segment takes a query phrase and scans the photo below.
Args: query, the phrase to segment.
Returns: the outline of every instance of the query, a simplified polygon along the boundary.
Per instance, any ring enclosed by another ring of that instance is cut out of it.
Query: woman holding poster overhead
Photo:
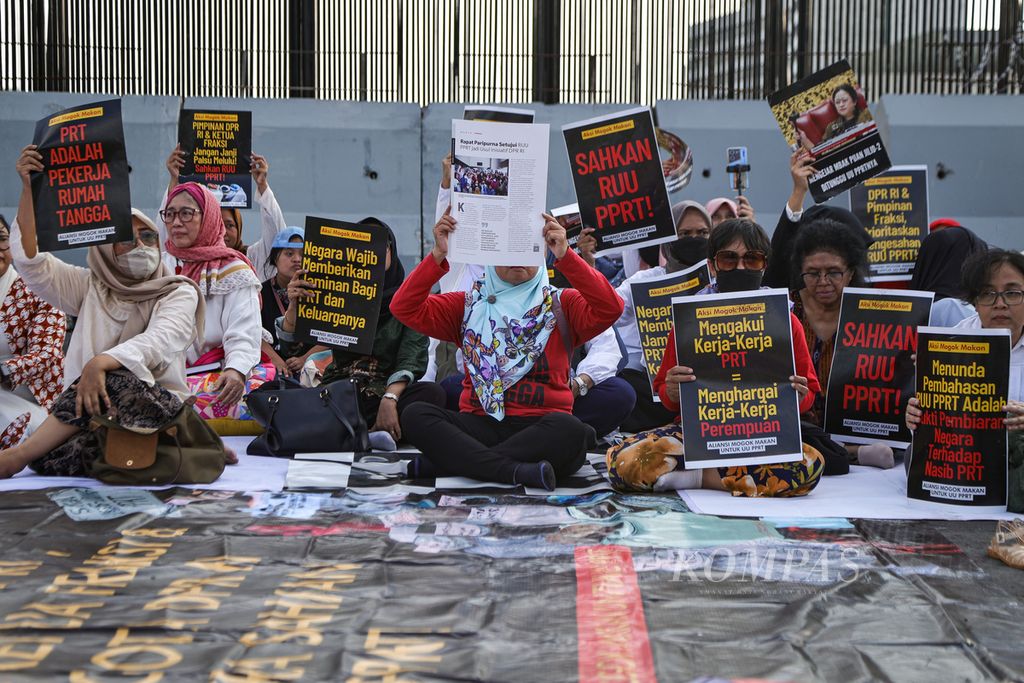
[[[434,227],[435,246],[397,292],[391,306],[395,316],[413,328],[440,340],[460,344],[465,360],[465,375],[459,413],[421,402],[408,408],[401,419],[406,438],[424,453],[409,469],[412,477],[446,474],[554,490],[557,477],[572,475],[585,461],[586,449],[595,442],[593,431],[572,415],[573,394],[569,384],[570,353],[557,326],[554,299],[556,295],[571,332],[572,345],[580,345],[611,325],[622,312],[622,302],[607,280],[569,249],[564,228],[551,216],[544,214],[543,238],[556,259],[555,265],[575,288],[558,291],[548,283],[547,270],[536,265],[512,267],[491,266],[470,291],[431,295],[430,289],[447,271],[448,236],[456,229],[456,221],[447,212]]]
[[[203,332],[203,302],[192,280],[176,276],[161,263],[158,234],[153,223],[137,210],[132,210],[133,240],[88,248],[88,269],[70,265],[48,253],[38,252],[37,229],[28,174],[44,169],[38,153],[30,146],[24,150],[16,168],[25,182],[11,244],[12,257],[27,285],[39,296],[78,318],[64,364],[63,391],[52,405],[50,414],[24,442],[0,453],[0,477],[11,477],[29,464],[39,474],[55,476],[89,476],[92,464],[103,452],[96,432],[88,429],[91,417],[110,414],[123,426],[148,429],[163,425],[179,412],[189,392],[185,382],[185,352]]]
[[[216,371],[193,377],[189,382],[195,387],[208,387],[212,392],[212,402],[200,412],[206,418],[234,418],[238,416],[237,406],[247,389],[247,381],[261,357],[262,328],[259,301],[260,282],[247,258],[224,244],[224,226],[218,201],[207,189],[196,183],[184,183],[173,188],[160,215],[170,236],[165,244],[167,251],[180,265],[181,274],[195,282],[205,302],[205,336],[189,349],[187,360],[191,367],[217,362],[222,366]]]
[[[662,490],[707,488],[728,491],[737,496],[762,497],[788,497],[806,495],[818,484],[824,465],[822,454],[804,443],[804,458],[797,462],[755,466],[682,470],[683,438],[680,426],[680,383],[694,381],[696,377],[691,368],[677,364],[674,330],[669,336],[660,370],[653,384],[665,408],[676,414],[675,423],[640,433],[609,449],[606,456],[610,478],[615,487],[634,490]],[[759,288],[767,263],[770,247],[768,237],[758,224],[742,219],[723,221],[713,232],[709,240],[709,267],[716,282],[698,294],[747,291]],[[790,313],[794,357],[797,374],[788,378],[800,397],[799,411],[809,410],[821,389],[808,352],[801,323]]]

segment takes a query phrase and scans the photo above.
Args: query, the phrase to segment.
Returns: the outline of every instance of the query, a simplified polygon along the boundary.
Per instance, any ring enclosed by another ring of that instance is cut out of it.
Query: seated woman
[[[932,307],[930,325],[946,327],[955,325],[964,319],[974,316],[976,312],[973,306],[966,302],[961,281],[964,263],[974,254],[988,249],[988,245],[969,229],[958,225],[945,227],[931,232],[922,242],[910,284],[911,289],[934,292],[935,296]]]
[[[546,269],[538,266],[490,267],[469,293],[460,291],[432,295],[429,290],[447,271],[448,238],[457,225],[448,211],[434,227],[435,244],[430,254],[419,264],[391,302],[394,315],[409,326],[435,338],[460,344],[465,360],[465,375],[459,413],[425,402],[408,407],[401,420],[405,435],[424,455],[413,462],[410,475],[449,474],[508,484],[520,484],[554,490],[557,477],[573,474],[585,461],[586,449],[596,441],[592,430],[571,414],[574,397],[569,385],[570,358],[555,318],[553,295]],[[622,302],[606,279],[569,249],[564,228],[552,217],[544,213],[543,237],[556,259],[555,265],[576,288],[559,291],[559,303],[571,329],[571,344],[576,347],[604,330],[622,313]]]
[[[88,476],[93,462],[101,455],[97,434],[88,428],[91,416],[114,415],[120,424],[137,428],[154,428],[170,420],[181,408],[189,393],[185,381],[185,352],[203,333],[203,302],[194,281],[173,275],[161,262],[158,233],[152,224],[133,214],[133,240],[88,248],[88,268],[73,266],[37,249],[36,228],[29,174],[43,171],[42,157],[32,144],[24,149],[17,165],[23,187],[12,243],[13,259],[27,285],[43,299],[78,317],[64,364],[64,391],[53,404],[50,415],[24,442],[0,453],[0,477],[12,477],[27,465],[40,474],[52,476]]]
[[[677,365],[674,330],[669,335],[661,367],[653,385],[667,410],[675,412],[675,423],[640,433],[609,449],[606,456],[610,480],[619,488],[638,490],[661,490],[706,488],[728,491],[737,496],[764,497],[788,497],[806,495],[816,486],[821,476],[824,464],[821,453],[805,444],[803,461],[770,465],[682,470],[683,436],[680,426],[680,383],[696,381],[692,368]],[[758,224],[742,219],[723,221],[713,232],[709,240],[709,268],[716,282],[703,290],[701,294],[752,290],[760,287],[770,248],[768,237]],[[788,378],[800,398],[800,412],[810,409],[820,388],[807,348],[801,323],[790,313],[794,356],[797,374]]]
[[[371,355],[363,355],[340,349],[333,350],[333,362],[325,369],[322,383],[326,384],[349,377],[358,383],[361,413],[370,427],[370,444],[380,450],[394,450],[403,433],[399,419],[403,412],[415,402],[424,401],[437,406],[444,406],[444,391],[438,384],[414,381],[423,374],[427,365],[427,337],[402,323],[391,311],[390,305],[405,277],[404,268],[398,256],[396,238],[390,227],[376,218],[368,217],[359,223],[382,226],[388,234],[382,297]],[[294,343],[298,301],[314,296],[311,282],[302,279],[304,272],[299,270],[288,287],[289,305],[284,315],[277,319],[277,335],[283,345]]]
[[[289,302],[287,291],[289,283],[301,268],[304,239],[304,232],[302,228],[292,226],[284,229],[275,237],[267,261],[269,270],[274,274],[263,282],[261,295],[262,301],[262,328],[271,334],[272,342],[263,342],[263,352],[267,355],[279,374],[285,377],[297,376],[307,359],[311,354],[327,350],[328,347],[302,341],[283,343],[278,339],[276,322],[279,317],[285,315]]]
[[[1011,336],[1010,369],[1006,425],[1009,430],[1016,431],[1024,429],[1024,333],[1024,256],[1018,252],[999,249],[978,252],[964,263],[961,289],[966,293],[966,300],[976,308],[977,313],[954,326],[960,330],[983,329],[1009,329]],[[905,416],[907,426],[913,431],[920,422],[922,411],[915,397],[910,399]]]
[[[5,218],[0,214],[0,449],[8,448],[18,443],[41,424],[61,390],[64,358],[63,348],[66,332],[66,318],[63,312],[47,303],[30,291],[11,263],[10,230]]]
[[[196,183],[184,183],[169,191],[166,207],[159,213],[169,232],[166,250],[178,265],[181,274],[195,282],[205,303],[205,335],[189,348],[187,359],[189,366],[219,362],[222,369],[192,376],[188,382],[196,393],[210,393],[211,401],[197,401],[196,408],[205,419],[234,418],[240,414],[236,407],[247,389],[247,381],[253,369],[260,361],[262,330],[259,300],[260,283],[248,258],[224,244],[224,226],[218,201],[207,189]]]

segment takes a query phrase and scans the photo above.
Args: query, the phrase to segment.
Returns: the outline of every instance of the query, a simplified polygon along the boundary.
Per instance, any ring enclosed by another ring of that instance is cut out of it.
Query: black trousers
[[[415,381],[407,385],[399,397],[397,404],[397,411],[400,419],[407,407],[417,402],[428,402],[441,407],[445,405],[446,396],[443,388],[438,383]],[[360,392],[359,397],[360,410],[369,427],[374,425],[382,398]]]
[[[419,402],[409,406],[401,416],[401,425],[404,439],[415,445],[441,474],[512,484],[516,467],[519,463],[534,463],[545,459],[552,464],[557,477],[565,477],[577,471],[585,463],[588,430],[579,419],[568,413],[554,412],[538,417],[506,416],[502,422],[488,416],[450,411],[428,402]]]
[[[680,415],[666,409],[661,403],[653,400],[650,384],[646,373],[630,368],[619,371],[618,376],[629,383],[634,389],[636,393],[636,403],[630,415],[621,423],[620,428],[624,431],[636,433],[668,425],[674,421]]]

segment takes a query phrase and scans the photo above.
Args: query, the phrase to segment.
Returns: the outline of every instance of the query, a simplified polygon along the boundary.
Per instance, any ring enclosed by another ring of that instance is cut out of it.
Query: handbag
[[[110,484],[147,485],[186,484],[208,484],[219,478],[226,464],[226,452],[222,440],[193,409],[194,397],[190,397],[170,420],[155,428],[147,429],[122,426],[108,416],[94,416],[90,424],[98,439],[103,454],[90,465],[90,476]]]
[[[1024,436],[1018,431],[1008,431],[1008,464],[1007,511],[1015,513],[1024,513]]]
[[[257,422],[265,428],[264,434],[253,440],[247,449],[247,454],[280,457],[292,457],[296,453],[331,451],[365,452],[370,450],[367,426],[360,409],[357,383],[351,379],[343,379],[320,387],[305,388],[292,378],[282,378],[263,385],[246,396],[245,400],[250,413]]]

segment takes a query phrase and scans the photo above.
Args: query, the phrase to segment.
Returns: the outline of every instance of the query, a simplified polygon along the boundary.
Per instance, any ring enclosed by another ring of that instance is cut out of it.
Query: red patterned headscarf
[[[176,196],[183,192],[188,193],[197,203],[201,211],[201,224],[195,241],[191,246],[182,248],[176,247],[169,237],[165,245],[166,251],[183,263],[181,273],[202,286],[205,273],[222,269],[234,261],[242,261],[255,271],[251,263],[245,255],[225,245],[224,241],[225,229],[220,210],[219,202],[211,192],[197,183],[191,182],[178,185],[169,192],[165,206]]]

